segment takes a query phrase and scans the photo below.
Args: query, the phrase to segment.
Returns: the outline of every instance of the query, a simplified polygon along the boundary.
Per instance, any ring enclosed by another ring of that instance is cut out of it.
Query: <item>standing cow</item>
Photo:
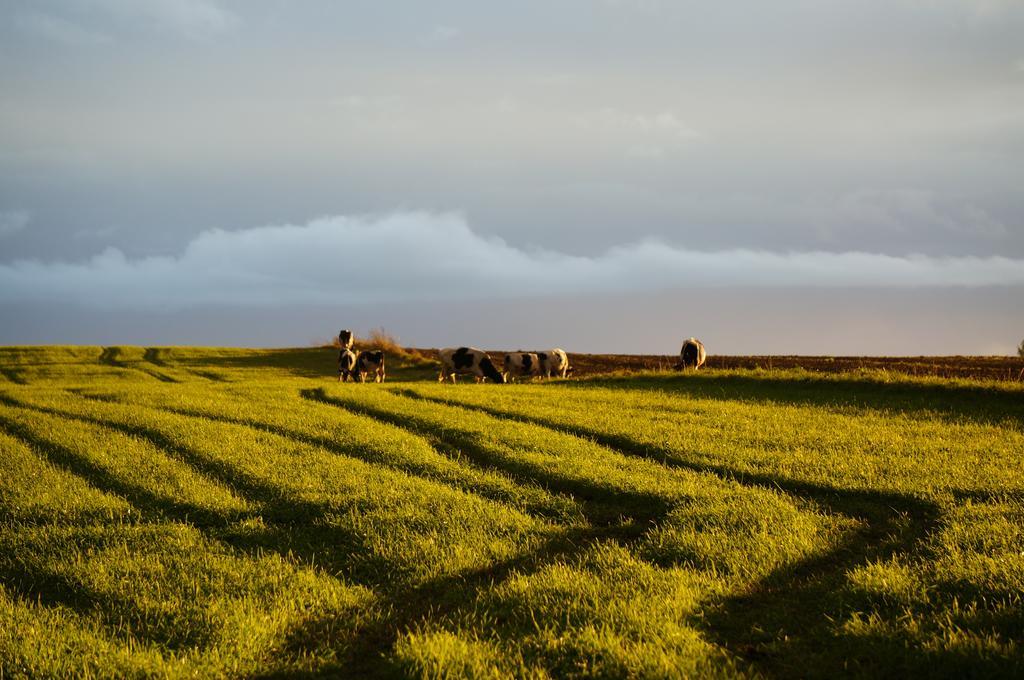
[[[357,354],[350,349],[344,347],[340,352],[338,358],[338,380],[342,382],[347,381],[350,376],[354,382],[356,378],[355,371],[357,360]]]
[[[568,357],[565,351],[559,348],[555,348],[546,352],[537,352],[540,365],[540,374],[549,377],[559,377],[564,378],[573,371],[569,364]]]
[[[383,383],[385,379],[385,355],[383,351],[378,350],[376,351],[363,351],[358,353],[355,364],[354,375],[354,380],[358,379],[359,382],[366,382],[367,376],[373,374],[374,382]]]
[[[695,338],[691,337],[683,342],[680,353],[680,361],[675,368],[680,369],[692,367],[696,370],[700,368],[706,361],[706,352],[703,344]]]
[[[447,348],[439,350],[438,355],[441,365],[438,381],[443,382],[450,377],[452,383],[456,383],[456,375],[473,375],[479,383],[482,379],[489,379],[497,383],[506,383],[505,378],[498,370],[486,352],[472,347],[461,347],[459,348]]]
[[[354,334],[349,330],[344,329],[339,331],[338,340],[341,348],[351,350],[354,342]]]
[[[541,366],[539,357],[537,353],[519,352],[506,354],[504,357],[504,374],[507,382],[513,382],[515,377],[529,377],[537,375],[541,375]]]

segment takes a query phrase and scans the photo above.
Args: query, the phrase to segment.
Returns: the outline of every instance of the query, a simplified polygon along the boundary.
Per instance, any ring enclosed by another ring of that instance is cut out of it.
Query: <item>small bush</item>
[[[380,350],[385,352],[388,356],[415,364],[432,363],[434,360],[418,351],[402,347],[397,339],[382,327],[370,330],[367,337],[354,336],[353,350],[362,351],[369,351]],[[341,345],[338,336],[334,335],[330,341],[321,345],[340,350]]]

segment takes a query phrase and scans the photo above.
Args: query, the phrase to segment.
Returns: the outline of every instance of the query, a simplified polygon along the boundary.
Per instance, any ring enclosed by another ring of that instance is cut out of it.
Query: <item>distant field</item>
[[[1024,359],[1009,357],[974,356],[868,357],[795,356],[752,356],[708,355],[706,367],[721,369],[758,369],[762,370],[799,369],[815,372],[838,373],[861,372],[891,372],[912,376],[1008,381],[1024,381]],[[678,355],[610,355],[578,354],[573,356],[578,375],[583,376],[616,371],[669,370],[678,360]]]
[[[392,363],[385,385],[336,383],[331,349],[276,350],[56,347],[0,350],[0,677],[165,676],[631,677],[720,676],[1021,677],[1024,662],[1024,385],[994,374],[970,373],[987,381],[908,376],[868,358],[833,375],[778,363],[756,368],[712,368],[697,374],[653,371],[595,377],[598,370],[640,370],[615,359],[575,357],[585,379],[514,385],[437,385],[431,365]]]

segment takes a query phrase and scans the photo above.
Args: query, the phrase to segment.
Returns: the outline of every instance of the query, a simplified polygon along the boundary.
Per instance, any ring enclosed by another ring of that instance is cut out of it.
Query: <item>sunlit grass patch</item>
[[[875,375],[822,377],[802,371],[716,371],[512,385],[442,385],[421,381],[363,385],[336,383],[333,351],[94,347],[5,349],[0,396],[0,667],[5,677],[281,675],[459,677],[1013,676],[1022,672],[1024,621],[1023,411],[1017,388]],[[425,375],[426,368],[397,361],[403,379]]]

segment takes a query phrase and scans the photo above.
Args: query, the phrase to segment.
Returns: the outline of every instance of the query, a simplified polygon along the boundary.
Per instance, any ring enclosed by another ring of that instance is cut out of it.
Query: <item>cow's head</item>
[[[504,375],[497,370],[490,358],[485,356],[481,359],[479,364],[481,371],[485,377],[496,383],[505,383],[506,381]]]

